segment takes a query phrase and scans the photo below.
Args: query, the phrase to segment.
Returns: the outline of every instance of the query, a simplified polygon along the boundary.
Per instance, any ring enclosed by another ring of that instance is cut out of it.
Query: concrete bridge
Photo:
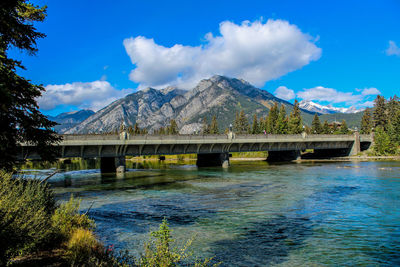
[[[353,155],[368,148],[373,140],[372,136],[355,133],[351,135],[306,135],[305,133],[297,135],[236,135],[232,133],[225,135],[130,135],[124,132],[118,135],[63,135],[63,140],[56,145],[59,149],[59,158],[70,158],[74,157],[89,158],[101,158],[101,172],[125,172],[125,156],[184,154],[197,154],[197,166],[229,166],[229,153],[235,152],[268,151],[268,161],[285,161],[298,159],[302,150],[313,149],[315,158]],[[40,159],[34,146],[23,144],[19,155],[19,159]]]

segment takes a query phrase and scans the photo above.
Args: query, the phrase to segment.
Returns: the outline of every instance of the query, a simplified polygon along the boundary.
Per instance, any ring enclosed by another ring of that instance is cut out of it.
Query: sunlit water
[[[143,245],[149,238],[149,232],[156,229],[165,216],[173,230],[173,235],[179,245],[195,235],[193,249],[195,257],[215,257],[215,261],[221,261],[223,266],[318,266],[322,265],[339,266],[391,266],[400,265],[400,162],[342,162],[269,165],[265,162],[233,162],[229,169],[215,168],[196,169],[195,165],[161,164],[156,163],[128,165],[130,171],[121,177],[101,175],[98,169],[61,172],[49,180],[53,185],[60,201],[68,199],[71,193],[82,199],[82,210],[86,211],[90,207],[89,215],[96,221],[98,235],[105,244],[112,245],[117,249],[127,249],[136,256],[142,251]],[[32,171],[26,173],[42,176],[52,170]],[[95,163],[83,166],[95,168]]]

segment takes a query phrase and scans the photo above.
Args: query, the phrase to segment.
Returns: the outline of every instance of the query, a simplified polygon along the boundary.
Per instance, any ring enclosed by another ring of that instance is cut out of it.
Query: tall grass
[[[33,252],[48,247],[56,238],[50,218],[56,209],[56,205],[53,193],[50,189],[48,185],[37,180],[13,179],[10,174],[0,170],[0,265],[5,264],[8,259],[14,256]]]

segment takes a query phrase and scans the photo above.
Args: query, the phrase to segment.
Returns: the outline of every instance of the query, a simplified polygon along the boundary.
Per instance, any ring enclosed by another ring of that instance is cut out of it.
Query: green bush
[[[80,204],[80,200],[75,200],[72,194],[70,200],[60,205],[60,207],[56,209],[51,219],[53,228],[56,229],[62,239],[61,241],[66,241],[70,239],[75,230],[79,228],[88,230],[90,229],[94,229],[95,225],[94,221],[89,218],[86,214],[80,214],[79,211]]]
[[[15,179],[9,174],[0,170],[0,265],[4,265],[12,257],[18,255],[22,255],[45,248],[52,243],[55,237],[50,218],[56,208],[54,196],[48,185],[37,180]]]
[[[14,256],[23,256],[34,252],[60,250],[66,255],[59,258],[59,265],[85,266],[171,266],[188,265],[187,258],[193,254],[187,251],[194,239],[189,240],[184,247],[180,249],[173,247],[173,240],[166,220],[164,219],[158,231],[152,232],[150,241],[145,246],[145,253],[138,261],[127,252],[116,252],[110,248],[106,248],[97,240],[92,231],[96,224],[85,214],[79,214],[80,201],[76,200],[71,196],[70,200],[57,207],[55,201],[54,194],[47,184],[37,180],[29,180],[21,178],[12,178],[12,175],[0,170],[0,266],[7,265]],[[211,259],[207,259],[201,262],[195,262],[193,266],[209,266]],[[40,260],[36,263],[40,266]]]
[[[138,265],[145,267],[157,267],[161,266],[164,267],[177,266],[184,265],[189,266],[185,261],[193,254],[187,251],[192,243],[194,238],[189,239],[184,247],[179,249],[172,246],[174,241],[171,235],[172,230],[169,229],[166,219],[164,219],[158,230],[151,233],[152,239],[147,243],[145,245],[145,252],[141,257]],[[212,259],[206,259],[203,261],[194,263],[194,266],[198,267],[203,266],[210,266]],[[212,266],[217,266],[220,264],[214,264]]]
[[[375,144],[374,145],[374,150],[377,156],[378,155],[388,155],[395,154],[397,149],[395,144],[392,141],[389,134],[384,130],[382,126],[378,126],[375,131],[374,140]]]

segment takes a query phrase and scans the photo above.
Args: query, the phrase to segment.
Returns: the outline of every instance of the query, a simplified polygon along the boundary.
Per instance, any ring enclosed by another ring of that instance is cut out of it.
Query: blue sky
[[[61,1],[33,1],[40,5],[48,4],[48,17],[43,23],[37,24],[38,30],[48,35],[38,42],[38,55],[31,56],[14,51],[10,52],[12,56],[22,60],[28,70],[19,72],[34,82],[46,85],[47,91],[39,101],[41,109],[45,114],[54,115],[61,112],[87,108],[97,109],[122,96],[148,86],[159,88],[171,85],[189,89],[200,79],[216,73],[245,79],[259,87],[292,101],[296,98],[342,107],[351,106],[362,107],[369,104],[380,91],[386,98],[400,92],[400,0],[379,1],[234,1],[112,1]]]

